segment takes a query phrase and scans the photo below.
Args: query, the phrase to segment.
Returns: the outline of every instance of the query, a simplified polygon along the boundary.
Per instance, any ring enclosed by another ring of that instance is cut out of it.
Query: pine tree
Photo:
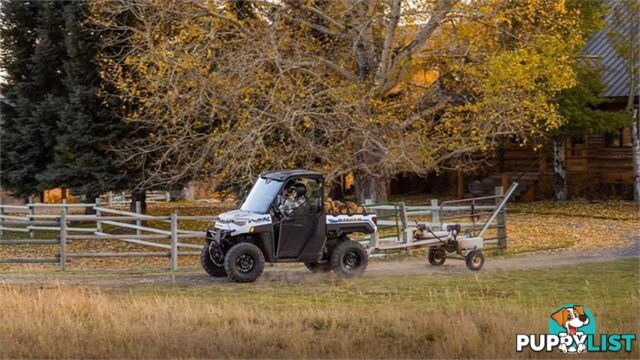
[[[4,50],[1,59],[1,66],[7,73],[4,83],[0,83],[1,93],[5,98],[0,109],[0,186],[13,190],[18,194],[30,194],[33,185],[21,180],[26,176],[18,170],[16,158],[19,156],[18,147],[22,142],[18,133],[21,124],[24,120],[24,110],[22,104],[29,90],[25,84],[31,81],[31,74],[27,60],[33,56],[35,45],[35,20],[33,15],[36,11],[34,3],[26,3],[15,1],[7,1],[0,4],[1,15],[0,34],[1,45]]]
[[[1,38],[3,50],[2,66],[7,72],[7,82],[2,87],[2,91],[11,107],[10,111],[3,107],[2,120],[2,167],[1,171],[2,185],[16,195],[25,197],[40,193],[47,188],[38,179],[52,159],[56,138],[56,133],[59,110],[63,107],[65,90],[62,80],[64,73],[63,64],[65,53],[63,37],[64,31],[62,12],[64,2],[36,2],[6,1],[2,3],[2,21]]]
[[[103,49],[100,35],[85,27],[89,14],[88,1],[41,1],[37,2],[7,1],[2,3],[2,45],[5,50],[1,64],[7,73],[7,83],[1,88],[7,102],[2,107],[2,186],[17,195],[25,197],[40,193],[46,189],[57,187],[69,188],[74,195],[80,195],[89,202],[105,191],[132,188],[136,186],[141,173],[136,166],[124,166],[111,149],[129,133],[128,126],[117,117],[120,105],[115,97],[103,95],[105,86],[99,75],[98,56]]]
[[[105,191],[118,186],[112,180],[118,177],[118,168],[114,160],[115,154],[109,149],[114,142],[123,135],[122,124],[105,104],[106,99],[99,94],[101,82],[98,71],[99,65],[95,62],[100,49],[100,39],[98,34],[82,26],[89,15],[86,2],[67,2],[63,11],[65,28],[64,42],[66,53],[64,64],[64,84],[67,95],[67,100],[61,109],[57,125],[58,133],[53,160],[48,166],[46,172],[39,177],[40,181],[50,186],[63,186],[71,189],[72,194],[82,196],[86,201],[91,201]]]

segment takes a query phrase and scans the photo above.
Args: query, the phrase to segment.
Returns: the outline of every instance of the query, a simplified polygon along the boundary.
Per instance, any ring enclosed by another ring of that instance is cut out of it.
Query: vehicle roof
[[[324,175],[322,173],[308,170],[300,169],[292,169],[288,170],[281,170],[267,171],[262,173],[261,177],[275,180],[279,181],[283,181],[291,177],[303,177],[320,178],[324,178]]]

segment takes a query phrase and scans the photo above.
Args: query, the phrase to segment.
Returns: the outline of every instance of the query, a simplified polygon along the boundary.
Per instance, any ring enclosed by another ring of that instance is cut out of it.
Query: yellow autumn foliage
[[[410,171],[420,174],[466,161],[466,166],[474,166],[473,156],[487,152],[505,138],[515,136],[525,143],[562,124],[554,100],[559,91],[575,85],[574,65],[585,36],[578,7],[554,0],[524,0],[511,3],[499,0],[453,1],[446,0],[351,2],[169,2],[153,0],[113,2],[104,0],[93,3],[94,24],[117,34],[126,33],[127,50],[125,57],[104,59],[107,69],[101,73],[116,85],[118,94],[132,110],[127,118],[156,135],[152,141],[139,140],[130,150],[147,154],[150,180],[163,183],[214,174],[225,180],[249,179],[264,169],[279,167],[304,167],[326,171],[330,179],[353,172],[360,189],[371,191],[398,171]],[[131,14],[134,20],[124,25],[117,22],[115,14]]]

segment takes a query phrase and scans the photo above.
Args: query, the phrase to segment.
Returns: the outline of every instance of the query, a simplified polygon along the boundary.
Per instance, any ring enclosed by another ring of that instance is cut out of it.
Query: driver
[[[289,188],[284,190],[284,193],[279,202],[278,209],[284,216],[289,216],[298,208],[302,206],[306,203],[307,199],[306,194],[306,186],[301,183],[296,183]]]

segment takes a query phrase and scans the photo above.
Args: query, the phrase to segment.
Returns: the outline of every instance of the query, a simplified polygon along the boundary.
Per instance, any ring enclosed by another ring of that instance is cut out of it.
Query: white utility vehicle
[[[214,228],[207,231],[206,242],[201,254],[201,264],[207,273],[215,277],[229,276],[233,280],[239,282],[248,282],[255,281],[263,271],[265,262],[303,262],[312,272],[333,271],[338,275],[348,277],[360,275],[365,271],[368,261],[367,251],[359,242],[351,241],[348,236],[353,233],[374,234],[377,230],[375,215],[365,213],[332,215],[324,212],[324,177],[321,173],[304,170],[284,170],[263,173],[253,187],[240,209],[224,213],[219,216]],[[292,189],[299,191],[296,195],[304,199],[291,213],[284,214],[281,205],[285,194]]]
[[[324,177],[321,173],[304,170],[280,170],[261,174],[240,209],[220,214],[213,229],[207,230],[206,243],[201,252],[201,264],[205,271],[214,278],[228,276],[236,282],[253,282],[263,273],[265,262],[303,262],[310,271],[317,272],[333,271],[340,276],[349,277],[361,275],[366,269],[370,255],[382,252],[419,247],[429,247],[428,260],[433,265],[442,265],[448,253],[454,252],[465,257],[467,266],[471,270],[479,270],[484,264],[482,235],[496,215],[503,207],[517,185],[514,183],[481,232],[474,237],[460,233],[460,224],[443,225],[442,230],[434,231],[423,225],[406,230],[411,241],[400,243],[385,243],[378,240],[376,215],[361,211],[357,213],[338,214],[326,212],[324,204]],[[349,236],[355,233],[371,235],[368,250],[359,242],[350,240]]]

